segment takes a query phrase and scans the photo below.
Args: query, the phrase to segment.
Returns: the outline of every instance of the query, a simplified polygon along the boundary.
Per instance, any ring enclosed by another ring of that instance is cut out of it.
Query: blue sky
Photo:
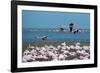
[[[44,11],[40,11],[26,10],[22,10],[22,20],[23,28],[61,28],[59,27],[67,28],[68,24],[72,22],[78,27],[84,29],[89,29],[90,27],[90,14],[86,13],[82,13],[68,12],[56,12],[50,11],[52,12]]]

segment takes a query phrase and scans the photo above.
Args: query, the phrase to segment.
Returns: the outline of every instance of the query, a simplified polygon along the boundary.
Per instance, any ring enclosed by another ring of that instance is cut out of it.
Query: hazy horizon
[[[90,14],[88,13],[82,13],[68,12],[58,12],[48,11],[50,12],[46,11],[41,11],[27,10],[23,10],[22,13],[22,20],[23,28],[42,28],[40,29],[45,28],[62,28],[60,27],[64,28],[68,28],[68,26],[71,22],[75,24],[75,26],[81,29],[90,29]]]

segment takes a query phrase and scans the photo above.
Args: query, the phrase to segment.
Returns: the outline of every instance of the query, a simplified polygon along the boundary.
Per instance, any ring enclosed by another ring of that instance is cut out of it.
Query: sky
[[[69,25],[72,21],[75,25],[75,26],[81,29],[89,29],[90,27],[90,14],[88,13],[82,13],[68,12],[60,12],[48,11],[50,12],[46,11],[41,11],[27,10],[22,10],[22,22],[23,26],[21,27],[26,28],[61,28],[59,27],[67,28],[68,27],[68,23]]]

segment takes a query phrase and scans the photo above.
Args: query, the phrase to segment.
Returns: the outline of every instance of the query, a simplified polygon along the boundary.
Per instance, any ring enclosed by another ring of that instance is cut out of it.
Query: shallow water
[[[90,32],[80,32],[75,34],[71,32],[65,31],[67,32],[62,32],[50,31],[50,29],[46,30],[40,30],[28,31],[31,29],[27,29],[23,30],[22,36],[23,42],[29,42],[27,43],[32,42],[38,42],[43,40],[41,39],[43,36],[47,36],[47,38],[48,36],[47,41],[61,41],[59,42],[63,41],[61,42],[66,41],[80,41],[81,42],[90,41]]]

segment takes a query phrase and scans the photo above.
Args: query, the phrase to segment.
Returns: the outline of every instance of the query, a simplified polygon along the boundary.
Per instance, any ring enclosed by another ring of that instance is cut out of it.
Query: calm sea
[[[81,32],[80,32],[76,34],[73,33],[66,30],[65,32],[58,32],[57,29],[23,29],[22,36],[23,42],[30,42],[43,41],[41,38],[44,36],[47,36],[47,40],[50,41],[90,41],[90,34],[89,29],[82,29]]]

